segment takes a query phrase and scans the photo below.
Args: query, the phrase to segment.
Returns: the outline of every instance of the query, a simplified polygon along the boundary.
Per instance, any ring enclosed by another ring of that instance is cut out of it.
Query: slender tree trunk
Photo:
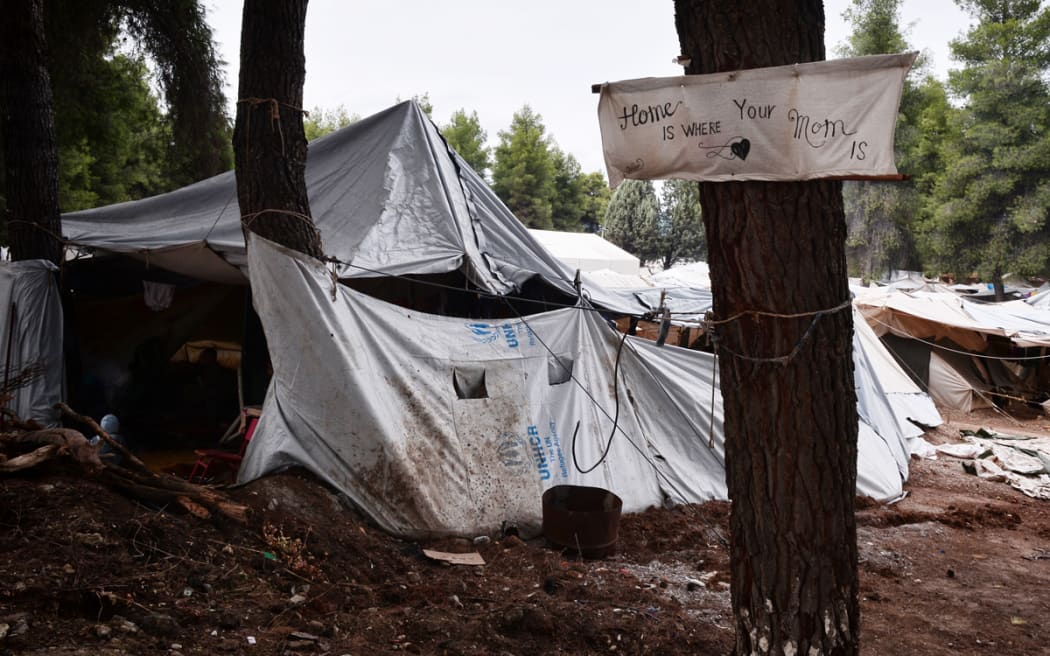
[[[312,221],[305,180],[307,145],[303,127],[302,102],[305,77],[304,39],[307,0],[244,0],[240,59],[241,63],[234,144],[238,198],[245,229],[314,257],[324,257],[320,237]]]
[[[63,255],[58,198],[58,159],[55,133],[52,89],[47,67],[42,0],[3,0],[0,4],[0,105],[4,151],[8,235],[13,259],[20,260],[42,258],[60,264]]]
[[[998,267],[993,271],[992,280],[995,302],[1003,302],[1006,300],[1005,285],[1001,271]]]
[[[854,512],[857,458],[857,417],[851,353],[852,328],[845,258],[845,225],[840,182],[702,183],[699,190],[707,235],[716,320],[740,317],[715,327],[725,408],[727,482],[732,503],[731,528],[732,605],[736,620],[736,654],[857,654],[859,621],[856,531]],[[676,0],[676,23],[683,53],[690,58],[689,75],[823,60],[823,4],[818,0],[758,0],[738,3],[695,0]]]

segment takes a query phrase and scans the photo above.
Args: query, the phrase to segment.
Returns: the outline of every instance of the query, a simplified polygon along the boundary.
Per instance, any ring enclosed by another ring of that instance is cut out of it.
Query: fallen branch
[[[35,450],[29,453],[5,460],[0,460],[0,472],[7,473],[24,470],[36,466],[53,458],[60,454],[62,448],[56,445],[46,445]]]
[[[123,462],[131,464],[130,468],[100,459],[98,447],[90,443],[79,431],[61,428],[35,430],[6,434],[0,437],[0,444],[45,445],[29,453],[5,460],[0,453],[0,472],[20,471],[61,456],[69,456],[79,464],[86,473],[111,486],[148,501],[175,504],[197,517],[208,518],[217,513],[241,523],[247,523],[248,506],[235,503],[215,489],[197,485],[171,475],[156,473],[100,427],[94,419],[77,413],[63,402],[55,405],[64,415],[91,428],[123,458]],[[17,425],[27,425],[19,420]]]
[[[149,470],[145,472],[138,472],[105,462],[106,469],[104,478],[109,482],[123,487],[151,500],[177,503],[193,514],[200,516],[180,502],[178,497],[184,497],[239,522],[243,523],[247,521],[247,507],[230,501],[227,497],[213,489],[188,482],[170,475],[159,475]]]
[[[132,464],[141,471],[152,474],[153,473],[141,460],[131,453],[125,446],[114,439],[108,432],[104,431],[94,419],[88,416],[79,414],[73,410],[65,403],[59,402],[54,406],[62,412],[63,416],[67,416],[90,427],[101,439],[108,443],[113,450],[118,453],[128,462]]]
[[[99,472],[103,467],[97,449],[87,441],[81,433],[71,429],[53,428],[19,433],[7,438],[5,442],[13,444],[35,444],[52,445],[57,448],[52,455],[67,454],[84,467],[90,473]]]

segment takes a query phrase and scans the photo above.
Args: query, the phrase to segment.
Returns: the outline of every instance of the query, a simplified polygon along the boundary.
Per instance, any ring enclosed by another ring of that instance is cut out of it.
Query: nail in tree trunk
[[[13,260],[46,259],[59,264],[63,255],[58,197],[58,159],[55,133],[52,88],[46,64],[46,47],[41,0],[4,0],[0,17],[0,108],[3,134],[8,237]]]
[[[852,327],[850,308],[794,318],[780,316],[834,309],[849,299],[845,254],[846,227],[839,181],[700,183],[700,198],[707,235],[716,320],[758,310],[716,328],[725,415],[727,481],[731,500],[731,595],[736,624],[735,654],[820,655],[857,654],[859,619],[856,533],[854,516],[858,423],[851,357]],[[755,0],[749,3],[675,0],[676,22],[683,55],[691,58],[686,74],[699,74],[824,60],[824,12],[820,0]]]
[[[305,178],[307,147],[303,126],[302,100],[305,77],[304,38],[307,0],[245,0],[242,26],[239,86],[236,123],[233,140],[238,196],[244,229],[317,258],[323,257],[321,242],[311,217]]]

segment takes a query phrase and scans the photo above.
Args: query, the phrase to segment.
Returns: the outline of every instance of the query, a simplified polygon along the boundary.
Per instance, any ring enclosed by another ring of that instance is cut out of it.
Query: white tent
[[[539,241],[548,251],[571,269],[578,269],[584,272],[607,270],[629,276],[637,276],[641,267],[639,258],[631,254],[594,233],[529,229],[529,233]]]
[[[930,395],[939,404],[965,412],[971,412],[976,409],[994,406],[985,392],[986,385],[968,370],[965,360],[947,353],[939,353],[932,349],[929,354],[929,375],[928,382]]]

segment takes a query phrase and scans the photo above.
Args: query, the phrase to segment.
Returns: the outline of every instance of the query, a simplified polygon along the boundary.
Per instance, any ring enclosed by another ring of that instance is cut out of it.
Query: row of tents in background
[[[568,265],[543,247],[454,152],[416,104],[409,100],[311,144],[307,173],[313,215],[332,264],[316,261],[261,239],[243,242],[233,172],[154,198],[64,215],[63,228],[70,249],[92,255],[67,261],[59,279],[51,266],[37,261],[0,266],[0,302],[8,313],[0,333],[6,377],[33,370],[10,403],[18,414],[54,423],[53,402],[67,397],[97,415],[117,409],[143,450],[163,435],[186,440],[201,439],[192,426],[173,427],[200,404],[182,390],[222,383],[196,374],[170,385],[190,343],[234,344],[240,405],[262,402],[262,415],[239,474],[242,482],[288,466],[303,466],[342,492],[387,531],[401,535],[480,534],[507,524],[538,528],[543,490],[565,483],[604,487],[621,496],[626,512],[661,504],[725,498],[722,404],[715,359],[709,353],[622,334],[667,311],[678,329],[700,336],[712,296],[706,286],[676,283],[633,289],[604,284],[578,261]],[[1018,380],[1033,381],[1032,401],[1040,400],[1042,359],[1020,360],[1043,350],[1038,320],[1013,308],[1009,327],[995,305],[976,318],[957,296],[952,313],[929,299],[901,293],[866,297],[857,292],[854,353],[860,422],[858,492],[886,501],[901,497],[911,452],[921,449],[923,429],[942,422],[932,400],[933,358],[955,350],[961,357],[991,356]],[[928,350],[928,369],[892,357],[880,335],[895,335]]]

